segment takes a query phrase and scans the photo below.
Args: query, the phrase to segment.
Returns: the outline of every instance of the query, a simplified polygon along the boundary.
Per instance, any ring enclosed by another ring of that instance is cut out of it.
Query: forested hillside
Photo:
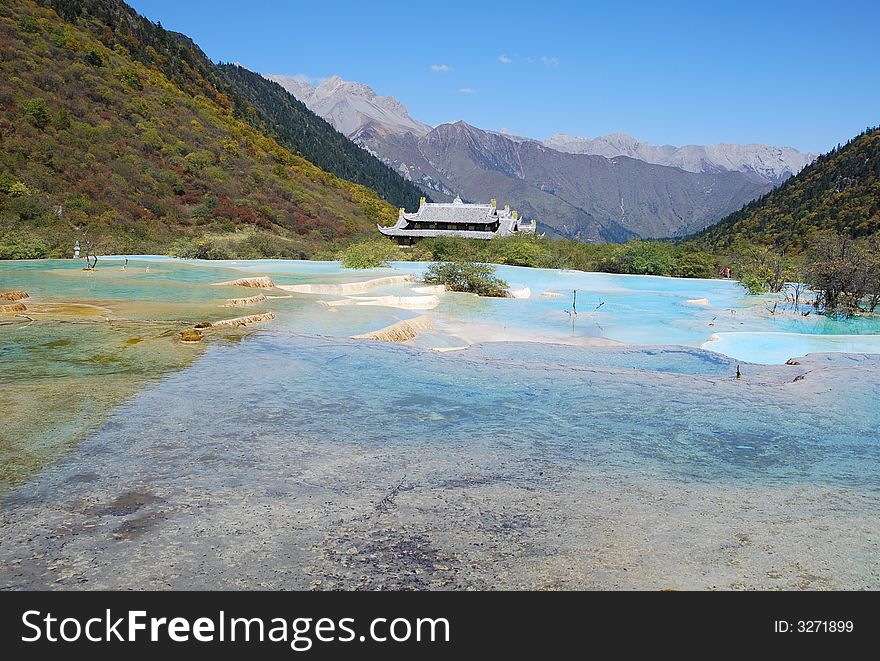
[[[376,158],[347,139],[277,84],[239,66],[214,64],[188,36],[168,31],[144,17],[120,0],[39,0],[46,6],[54,8],[61,16],[91,30],[108,47],[123,46],[135,60],[159,69],[171,80],[193,94],[206,94],[232,106],[233,113],[316,165],[340,177],[372,188],[393,205],[412,208],[418,205],[421,190]]]
[[[856,238],[871,235],[880,230],[880,128],[867,130],[846,144],[822,156],[784,184],[696,236],[697,241],[722,250],[744,240],[790,252],[801,252],[808,246],[812,236],[821,231],[831,231]]]
[[[52,1],[11,0],[0,5],[0,257],[32,257],[68,254],[75,240],[86,238],[101,252],[167,252],[175,243],[188,253],[197,242],[201,251],[246,256],[305,256],[351,237],[372,235],[376,222],[396,218],[396,209],[371,190],[321,170],[236,114],[236,102],[214,81],[212,67],[183,46],[157,50],[170,34],[135,16],[127,6],[114,0]],[[83,11],[83,7],[106,9],[104,14]]]

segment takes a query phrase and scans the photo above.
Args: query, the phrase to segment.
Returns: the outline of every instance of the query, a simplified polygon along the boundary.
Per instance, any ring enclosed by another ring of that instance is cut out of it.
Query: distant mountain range
[[[669,145],[656,146],[636,139],[622,132],[592,139],[558,134],[545,141],[545,145],[562,152],[597,155],[608,157],[626,156],[650,163],[675,167],[692,172],[712,172],[737,171],[754,175],[758,181],[779,184],[798,172],[815,159],[819,154],[803,153],[788,147],[776,147],[758,144],[728,144],[722,143],[710,146],[689,145],[681,147]]]
[[[590,241],[621,241],[636,237],[679,237],[698,231],[741,208],[746,203],[766,193],[816,157],[793,149],[753,145],[657,147],[620,134],[592,140],[558,135],[544,142],[482,129],[460,122],[431,127],[413,118],[405,106],[393,97],[379,96],[369,86],[332,76],[316,86],[292,76],[267,75],[346,135],[437,199],[450,199],[456,195],[475,201],[496,198],[519,209],[527,217],[536,217],[543,232]]]
[[[515,207],[528,218],[538,218],[542,230],[558,235],[590,241],[624,241],[637,236],[648,237],[682,236],[702,228],[741,207],[743,202],[769,190],[770,184],[757,184],[742,173],[697,174],[624,157],[609,159],[599,156],[560,153],[534,141],[516,141],[498,133],[484,131],[462,122],[437,126],[420,139],[411,134],[378,136],[371,131],[360,133],[359,140],[390,161],[401,164],[401,170],[438,197],[455,192],[470,200],[498,199]]]

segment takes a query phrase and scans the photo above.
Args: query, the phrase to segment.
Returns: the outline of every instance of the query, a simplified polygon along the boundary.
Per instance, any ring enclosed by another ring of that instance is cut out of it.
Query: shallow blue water
[[[214,345],[197,363],[123,405],[96,439],[109,445],[124,445],[149,430],[150,438],[209,435],[214,443],[316,443],[352,448],[407,446],[426,453],[500,453],[556,463],[588,464],[597,470],[641,471],[663,479],[731,482],[747,484],[826,483],[875,490],[880,486],[880,444],[878,440],[880,381],[825,375],[820,388],[815,380],[764,382],[749,373],[745,382],[722,375],[709,377],[639,370],[599,370],[576,366],[577,347],[534,346],[524,362],[497,344],[461,353],[443,355],[392,345],[300,336],[265,331],[234,345]],[[694,351],[685,359],[723,373],[726,361]],[[680,357],[659,352],[644,355],[642,361],[675,364]],[[612,348],[605,363],[614,364],[621,356]]]
[[[183,302],[201,303],[230,295],[230,289],[208,287],[211,283],[241,277],[240,272],[220,266],[207,269],[202,263],[191,263],[179,260],[149,258],[131,259],[125,269],[121,259],[101,258],[95,271],[84,271],[82,260],[45,260],[0,262],[0,290],[17,289],[25,290],[35,298],[63,301],[112,301]]]
[[[110,574],[133,567],[151,567],[156,550],[173,559],[189,557],[191,568],[211,586],[215,569],[202,560],[242,549],[242,563],[255,563],[248,539],[260,545],[279,530],[298,551],[320,505],[344,495],[344,517],[361,517],[407,474],[433,475],[421,483],[424,498],[404,513],[427,512],[435,529],[448,525],[454,510],[477,529],[486,524],[475,512],[499,513],[490,495],[513,487],[517,494],[503,506],[535,498],[544,524],[535,533],[548,540],[576,525],[584,531],[582,550],[604,543],[591,519],[596,501],[636,503],[629,509],[605,509],[605,526],[613,530],[622,515],[638,535],[621,539],[647,558],[656,539],[640,535],[656,483],[668,500],[656,511],[670,516],[676,560],[682,552],[705,553],[704,535],[715,545],[737,544],[734,532],[754,530],[731,513],[747,506],[761,510],[764,493],[786,501],[763,513],[770,541],[788,536],[788,508],[807,513],[814,500],[835,517],[834,525],[850,531],[851,517],[869,521],[855,551],[841,546],[840,557],[852,564],[874,551],[871,523],[880,489],[880,357],[821,356],[788,367],[739,364],[742,355],[769,360],[781,351],[796,353],[805,337],[822,349],[836,342],[831,319],[793,320],[814,330],[769,347],[767,338],[790,322],[729,283],[538,271],[501,267],[502,278],[531,287],[533,298],[494,300],[448,294],[430,316],[515,328],[536,337],[607,337],[655,345],[618,347],[498,342],[449,353],[341,337],[422,313],[375,306],[328,308],[314,294],[272,299],[254,310],[273,309],[276,321],[229,343],[220,332],[198,347],[205,350],[188,368],[171,370],[115,407],[91,414],[89,434],[71,427],[69,451],[8,496],[3,557],[8,576],[19,571],[10,560],[31,556],[39,581],[53,580],[56,558],[70,563],[77,544],[81,572],[103,558]],[[38,295],[66,301],[70,291],[85,291],[82,298],[143,304],[165,301],[194,302],[227,317],[241,312],[218,307],[228,297],[253,292],[209,284],[243,275],[269,275],[277,282],[343,282],[423,269],[419,263],[353,274],[333,264],[292,262],[202,265],[168,260],[132,261],[124,275],[118,263],[88,275],[65,263],[0,264],[0,288],[11,282]],[[93,397],[109,371],[133,375],[137,368],[95,360],[134,350],[152,352],[146,340],[126,349],[126,335],[104,339],[81,327],[85,340],[58,346],[50,318],[30,325],[0,327],[0,340],[25,334],[7,355],[16,364],[5,373],[18,392],[38,394],[60,374],[82,374],[83,390]],[[73,517],[92,524],[94,507],[139,490],[156,497],[155,512],[100,515],[106,527],[69,534]],[[611,486],[555,510],[552,498],[597,477]],[[303,567],[270,546],[256,549],[273,574],[280,562],[300,573]],[[577,289],[580,314],[574,324],[565,312],[572,299],[540,297],[541,291]],[[716,332],[737,360],[697,348]],[[280,500],[289,510],[308,516],[259,519]],[[639,496],[618,488],[622,476],[653,487]],[[44,398],[37,415],[51,417],[59,404]],[[343,509],[328,509],[323,513],[335,531]],[[721,522],[716,502],[704,494],[725,491]],[[877,571],[863,562],[868,578],[856,585],[874,586]],[[704,566],[724,564],[731,556],[712,553]],[[703,497],[677,499],[699,482]],[[354,543],[331,538],[329,547],[347,549]],[[852,326],[863,332],[875,322],[858,319]],[[509,542],[512,528],[500,528],[499,538]],[[790,562],[802,561],[803,549],[797,548]],[[461,484],[469,484],[466,502],[461,501]],[[708,308],[687,301],[708,298]],[[386,288],[404,294],[409,285]]]
[[[467,357],[486,357],[495,360],[540,367],[551,364],[561,367],[596,367],[621,368],[673,374],[685,374],[697,376],[734,376],[737,362],[725,356],[703,350],[684,347],[613,348],[609,347],[574,347],[565,345],[549,344],[534,345],[521,343],[506,342],[476,345],[468,350]]]
[[[748,297],[736,282],[604,274],[498,266],[498,275],[516,288],[527,287],[532,291],[529,299],[487,299],[447,293],[430,316],[454,322],[486,325],[547,341],[604,338],[630,344],[705,347],[743,361],[771,364],[810,352],[838,351],[880,353],[880,318],[833,319],[814,314],[805,317],[798,310],[770,312],[778,297]],[[393,263],[390,268],[355,271],[342,269],[337,262],[267,260],[210,262],[152,257],[131,257],[124,272],[121,257],[104,257],[96,273],[83,272],[81,261],[61,260],[0,263],[0,289],[27,289],[32,295],[58,301],[134,301],[217,306],[227,298],[242,295],[242,289],[209,285],[243,276],[268,275],[278,284],[353,282],[389,275],[423,274],[426,263]],[[370,331],[420,313],[396,309],[362,306],[329,310],[315,303],[326,296],[298,295],[266,304],[278,315],[277,327],[296,332],[344,336]],[[414,295],[410,286],[398,285],[369,292],[373,294]],[[572,315],[576,290],[576,316]],[[542,296],[546,292],[560,297]]]
[[[779,364],[792,357],[804,356],[813,353],[863,353],[880,354],[880,335],[867,335],[855,334],[851,335],[817,334],[790,332],[740,332],[736,333],[720,333],[702,346],[706,349],[730,356],[746,356],[749,362],[764,364]]]

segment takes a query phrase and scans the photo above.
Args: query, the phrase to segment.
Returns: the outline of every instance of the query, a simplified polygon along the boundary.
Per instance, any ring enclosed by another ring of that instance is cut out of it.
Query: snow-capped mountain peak
[[[678,147],[667,145],[656,146],[646,142],[642,142],[624,133],[616,133],[591,139],[561,134],[557,134],[543,142],[547,146],[561,152],[604,156],[608,158],[626,156],[650,163],[675,167],[692,172],[742,171],[772,183],[780,183],[798,172],[816,158],[817,154],[800,152],[792,148],[755,144],[733,144],[721,143],[709,146],[689,145]]]
[[[378,128],[388,132],[402,134],[408,132],[420,137],[430,131],[431,127],[412,118],[406,107],[395,98],[388,96],[379,96],[369,85],[344,80],[335,75],[325,79],[315,86],[298,77],[267,74],[265,77],[278,83],[307,106],[311,110],[328,121],[338,130],[351,138],[367,127]]]

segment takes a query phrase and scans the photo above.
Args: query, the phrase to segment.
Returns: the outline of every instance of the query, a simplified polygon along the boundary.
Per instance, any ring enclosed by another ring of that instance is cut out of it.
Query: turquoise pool
[[[597,339],[640,345],[677,345],[706,348],[745,362],[772,364],[809,353],[828,352],[880,353],[880,318],[831,319],[818,314],[801,315],[808,309],[771,311],[778,297],[747,297],[741,287],[732,281],[684,279],[536,269],[498,266],[498,274],[518,290],[527,287],[532,294],[526,299],[481,299],[461,294],[441,294],[439,306],[425,313],[454,329],[460,326],[495,330],[498,338],[569,342]],[[138,316],[138,303],[144,306],[143,316],[157,315],[165,305],[169,313],[186,316],[188,307],[193,313],[218,318],[217,304],[226,298],[242,295],[240,288],[209,286],[214,283],[248,275],[268,275],[278,284],[352,282],[390,275],[411,274],[421,276],[425,263],[393,263],[390,268],[361,271],[344,270],[335,262],[279,261],[196,262],[156,257],[131,257],[124,271],[122,257],[104,257],[95,272],[82,272],[80,263],[69,260],[1,263],[0,288],[25,289],[44,300],[125,304],[125,314]],[[330,310],[316,303],[327,296],[297,295],[271,301],[270,307],[279,317],[275,329],[312,334],[346,336],[372,330],[422,313],[367,305]],[[369,295],[415,296],[407,284],[372,290]],[[577,315],[570,315],[575,290]]]

